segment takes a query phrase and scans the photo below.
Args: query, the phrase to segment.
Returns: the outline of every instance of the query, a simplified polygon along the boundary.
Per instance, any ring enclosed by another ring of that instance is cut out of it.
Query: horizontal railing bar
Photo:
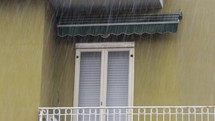
[[[40,107],[38,108],[42,110],[45,109],[136,109],[140,108],[145,109],[155,109],[159,108],[157,109],[162,108],[169,109],[169,108],[173,109],[172,108],[176,109],[187,108],[215,108],[215,106],[135,106],[131,107],[133,106],[129,107],[131,106],[125,107],[127,106],[123,107],[125,106],[117,106],[115,107]]]
[[[194,115],[208,114],[215,114],[213,113],[195,113],[191,114],[187,113],[167,113],[164,115],[170,115],[168,114],[172,115],[176,115],[180,114],[187,115],[193,115],[196,114]],[[154,114],[163,115],[163,113],[139,113],[139,114],[143,115],[147,115]],[[121,115],[128,115],[126,114],[138,115],[138,113],[125,113],[121,113]],[[78,115],[76,114],[69,114],[71,113],[67,114],[67,113],[60,114],[56,113],[55,115],[63,115],[64,117],[65,114],[68,115]],[[84,113],[84,115],[101,115],[98,113],[99,114],[89,113]],[[111,115],[120,114],[118,113],[108,113],[109,114],[107,115]],[[45,115],[50,115],[51,116],[55,114],[47,114]],[[101,113],[103,114],[107,114],[107,113]],[[80,113],[78,114],[83,114],[81,113]]]

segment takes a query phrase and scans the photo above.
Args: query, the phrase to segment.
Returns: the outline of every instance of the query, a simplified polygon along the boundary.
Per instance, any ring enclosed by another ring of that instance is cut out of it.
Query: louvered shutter
[[[99,106],[100,102],[100,84],[101,66],[101,52],[81,52],[80,65],[80,72],[79,91],[79,102],[78,106],[81,107],[95,107]]]
[[[115,52],[109,52],[108,55],[108,68],[107,73],[108,71],[107,78],[107,96],[106,98],[107,102],[107,106],[128,106],[128,82],[129,64],[129,51],[117,51]]]

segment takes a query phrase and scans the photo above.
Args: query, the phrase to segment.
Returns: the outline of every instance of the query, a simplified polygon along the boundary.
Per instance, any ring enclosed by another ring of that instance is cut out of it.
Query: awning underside
[[[181,14],[150,14],[146,15],[136,15],[128,16],[130,15],[122,16],[102,16],[80,17],[67,16],[59,17],[58,20],[58,26],[57,24],[58,32],[58,36],[62,37],[67,36],[88,36],[86,35],[99,36],[106,37],[109,35],[119,35],[123,34],[127,35],[136,34],[140,35],[146,33],[151,34],[158,33],[162,34],[164,33],[168,33],[177,32],[178,24],[181,18]]]

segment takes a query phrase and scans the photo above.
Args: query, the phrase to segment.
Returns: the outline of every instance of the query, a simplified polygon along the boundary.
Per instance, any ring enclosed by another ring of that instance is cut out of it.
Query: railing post
[[[42,117],[39,113],[39,121],[42,121]]]
[[[39,115],[39,121],[42,121],[42,117],[43,116]]]
[[[43,110],[39,110],[39,121],[42,121],[43,115]]]
[[[97,109],[95,109],[95,121],[97,121]]]
[[[140,121],[140,109],[138,108],[137,121]]]

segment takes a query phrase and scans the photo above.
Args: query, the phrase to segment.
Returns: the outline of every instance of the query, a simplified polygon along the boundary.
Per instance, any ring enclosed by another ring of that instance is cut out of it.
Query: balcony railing
[[[135,107],[43,107],[39,108],[39,121],[215,121],[215,106],[139,106]]]

